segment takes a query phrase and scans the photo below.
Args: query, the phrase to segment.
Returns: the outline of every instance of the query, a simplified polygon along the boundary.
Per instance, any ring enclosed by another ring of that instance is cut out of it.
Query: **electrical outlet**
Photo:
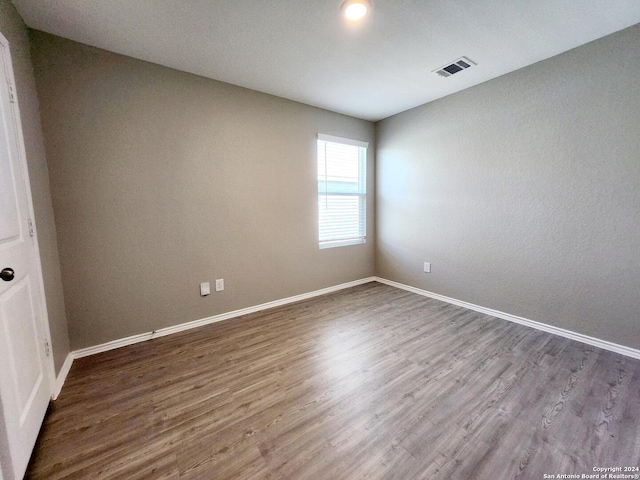
[[[424,262],[424,272],[426,273],[430,273],[431,271],[431,263],[427,262]]]
[[[210,293],[210,282],[200,283],[200,295],[204,297],[204,296],[208,296]]]
[[[224,289],[224,279],[216,279],[215,284],[216,292],[223,291]]]

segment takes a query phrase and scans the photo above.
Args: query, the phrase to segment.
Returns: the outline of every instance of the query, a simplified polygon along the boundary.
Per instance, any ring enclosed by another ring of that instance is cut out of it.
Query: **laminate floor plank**
[[[640,361],[381,284],[372,283],[76,360],[60,396],[47,413],[26,477],[36,479],[311,479],[315,480],[384,479],[422,479],[473,480],[542,479],[544,474],[591,474],[594,466],[640,466]]]

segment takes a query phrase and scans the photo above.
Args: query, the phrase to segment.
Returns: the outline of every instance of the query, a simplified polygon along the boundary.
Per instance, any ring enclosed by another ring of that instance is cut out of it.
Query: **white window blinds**
[[[318,172],[318,180],[319,244],[320,248],[325,248],[362,243],[366,242],[366,153],[368,143],[319,134],[317,142]]]

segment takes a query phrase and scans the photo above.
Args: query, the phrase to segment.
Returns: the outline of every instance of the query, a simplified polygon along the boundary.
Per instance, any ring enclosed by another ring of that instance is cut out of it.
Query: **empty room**
[[[514,2],[487,0],[216,0],[184,2],[173,0],[0,0],[0,479],[301,479],[324,480],[381,479],[502,480],[506,479],[640,479],[640,3],[636,0],[549,0]]]

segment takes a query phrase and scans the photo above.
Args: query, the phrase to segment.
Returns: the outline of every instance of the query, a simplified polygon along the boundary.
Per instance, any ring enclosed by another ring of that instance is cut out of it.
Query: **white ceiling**
[[[565,51],[640,22],[640,0],[374,0],[370,15],[360,24],[348,24],[340,15],[341,0],[14,0],[15,5],[29,27],[136,58],[368,120],[378,120],[469,87]],[[445,79],[430,72],[462,56],[467,56],[479,65]]]

